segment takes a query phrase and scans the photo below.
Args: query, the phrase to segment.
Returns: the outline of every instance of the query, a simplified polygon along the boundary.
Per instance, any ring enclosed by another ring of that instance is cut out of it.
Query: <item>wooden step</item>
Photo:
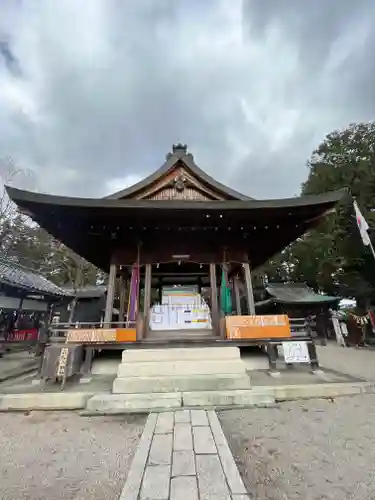
[[[144,338],[141,342],[137,344],[137,348],[169,348],[174,347],[191,348],[203,346],[207,347],[208,346],[214,347],[214,346],[223,345],[223,341],[217,336],[210,337],[206,337],[186,338],[179,339],[173,338]]]
[[[200,340],[198,339],[207,340],[217,340],[218,336],[214,332],[212,329],[192,330],[185,330],[150,330],[145,337],[144,341],[161,341],[159,340],[168,341],[177,341]]]

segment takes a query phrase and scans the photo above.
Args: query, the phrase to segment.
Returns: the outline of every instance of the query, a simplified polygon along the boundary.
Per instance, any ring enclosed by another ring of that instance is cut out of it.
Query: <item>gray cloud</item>
[[[305,163],[311,152],[329,131],[354,121],[374,119],[375,96],[373,56],[375,45],[375,4],[370,0],[318,0],[314,2],[257,0],[164,0],[91,0],[89,9],[76,0],[55,1],[7,0],[0,4],[0,40],[6,40],[6,48],[17,63],[20,73],[9,72],[9,62],[0,59],[0,156],[12,156],[17,163],[35,170],[39,189],[53,193],[88,196],[102,196],[147,175],[160,166],[173,143],[181,141],[188,144],[198,164],[217,179],[254,197],[282,197],[296,195],[307,174]]]

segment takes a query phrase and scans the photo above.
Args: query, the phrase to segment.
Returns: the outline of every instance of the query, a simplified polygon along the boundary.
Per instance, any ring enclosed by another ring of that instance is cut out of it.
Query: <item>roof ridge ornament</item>
[[[178,143],[177,145],[173,145],[172,147],[173,155],[174,155],[180,158],[187,155],[188,148],[186,144]]]

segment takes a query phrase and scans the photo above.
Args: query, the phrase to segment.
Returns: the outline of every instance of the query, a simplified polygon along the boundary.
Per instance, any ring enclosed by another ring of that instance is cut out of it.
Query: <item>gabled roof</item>
[[[277,283],[273,284],[269,284],[265,289],[270,297],[266,300],[257,303],[258,306],[264,305],[272,303],[294,304],[298,305],[299,304],[320,304],[337,302],[341,300],[339,297],[319,294],[305,284],[301,283]]]
[[[60,296],[70,296],[70,293],[56,285],[37,272],[5,259],[0,259],[0,283],[15,287],[24,289],[34,293],[37,292],[45,295]]]
[[[135,196],[139,192],[154,183],[160,178],[164,176],[175,167],[178,162],[182,162],[196,177],[209,187],[213,188],[224,195],[228,198],[234,200],[250,200],[251,198],[224,185],[217,181],[196,165],[192,154],[187,152],[187,145],[177,144],[179,145],[173,145],[173,152],[167,155],[165,163],[156,171],[144,179],[134,185],[105,197],[107,199],[118,200]]]

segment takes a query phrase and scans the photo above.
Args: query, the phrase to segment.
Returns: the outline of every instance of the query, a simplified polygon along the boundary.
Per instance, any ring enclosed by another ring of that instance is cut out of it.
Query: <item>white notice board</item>
[[[283,342],[283,348],[285,363],[289,364],[290,363],[310,363],[310,358],[307,345],[307,342],[303,341],[300,342],[296,341],[290,342]]]

